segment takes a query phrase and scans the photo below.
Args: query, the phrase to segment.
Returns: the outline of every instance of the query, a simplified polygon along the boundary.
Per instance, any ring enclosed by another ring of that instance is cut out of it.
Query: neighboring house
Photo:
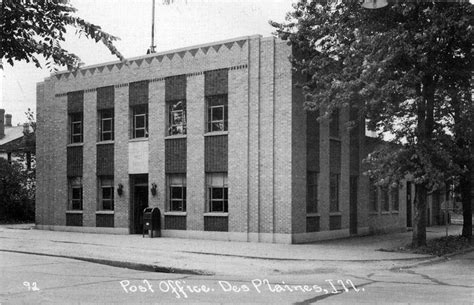
[[[22,126],[12,126],[12,114],[5,114],[5,109],[0,109],[0,158],[6,159],[10,162],[16,160],[23,160],[28,169],[31,167],[32,158],[31,157],[35,152],[34,133],[29,136],[25,136],[25,128],[29,128],[27,124]],[[24,158],[20,158],[21,155]]]
[[[361,161],[367,153],[364,122],[348,132],[344,125],[351,115],[347,109],[342,109],[329,121],[317,121],[315,113],[306,113],[303,107],[304,96],[296,86],[290,61],[291,47],[285,42],[256,35],[132,58],[127,63],[115,62],[86,67],[74,72],[58,72],[37,85],[37,103],[38,119],[36,222],[39,229],[130,234],[142,233],[142,211],[147,206],[160,208],[162,236],[281,243],[297,243],[384,231],[406,229],[406,187],[391,192],[391,196],[385,196],[381,212],[370,211],[369,181],[362,173]]]

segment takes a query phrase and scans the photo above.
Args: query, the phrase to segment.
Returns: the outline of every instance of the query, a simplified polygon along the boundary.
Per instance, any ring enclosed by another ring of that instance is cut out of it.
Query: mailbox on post
[[[149,235],[152,239],[155,231],[156,233],[157,231],[157,235],[159,238],[161,234],[160,227],[160,211],[159,209],[155,207],[156,208],[145,208],[143,212],[143,230],[142,237],[144,237],[145,233],[147,230]]]

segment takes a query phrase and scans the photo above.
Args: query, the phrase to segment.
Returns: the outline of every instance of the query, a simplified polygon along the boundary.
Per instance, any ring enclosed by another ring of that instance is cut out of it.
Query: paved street
[[[186,275],[139,271],[62,258],[24,254],[0,252],[0,304],[20,303],[33,304],[67,303],[120,303],[124,304],[141,303],[201,302],[210,303],[233,303],[237,302],[299,304],[322,303],[385,303],[389,302],[471,304],[474,297],[474,284],[471,279],[474,272],[474,252],[468,253],[443,262],[402,270],[381,270],[377,264],[368,263],[357,268],[322,268],[307,274],[287,274],[279,276],[257,277]]]
[[[163,238],[144,238],[140,235],[111,235],[33,230],[30,225],[0,225],[0,304],[18,303],[25,304],[118,303],[122,304],[145,303],[168,303],[173,302],[302,304],[319,303],[353,304],[358,303],[426,303],[472,304],[474,287],[474,251],[446,259],[425,255],[380,251],[405,245],[410,241],[411,232],[361,237],[298,245],[251,243]],[[444,235],[444,227],[430,227],[427,232],[429,239]],[[462,226],[450,226],[450,234],[458,235]]]

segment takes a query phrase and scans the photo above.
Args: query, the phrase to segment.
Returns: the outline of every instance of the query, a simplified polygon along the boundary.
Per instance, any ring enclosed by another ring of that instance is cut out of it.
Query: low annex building
[[[349,131],[344,124],[352,115],[344,108],[329,121],[318,122],[315,115],[303,110],[303,94],[296,88],[290,60],[291,47],[281,40],[256,35],[143,56],[129,60],[86,67],[74,72],[58,72],[37,85],[37,193],[36,216],[37,227],[42,229],[127,234],[142,233],[142,212],[145,207],[158,207],[161,213],[161,236],[280,243],[299,243],[378,231],[402,229],[406,227],[406,193],[403,187],[387,194],[376,191],[374,199],[366,177],[362,175],[361,161],[367,153],[364,123]]]

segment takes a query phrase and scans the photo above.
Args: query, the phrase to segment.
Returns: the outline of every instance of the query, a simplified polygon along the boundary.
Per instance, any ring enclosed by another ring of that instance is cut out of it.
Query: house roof
[[[24,136],[23,132],[24,128],[23,126],[17,126],[9,127],[5,126],[5,131],[4,129],[5,136],[2,138],[0,138],[0,147],[10,142],[20,138]]]

